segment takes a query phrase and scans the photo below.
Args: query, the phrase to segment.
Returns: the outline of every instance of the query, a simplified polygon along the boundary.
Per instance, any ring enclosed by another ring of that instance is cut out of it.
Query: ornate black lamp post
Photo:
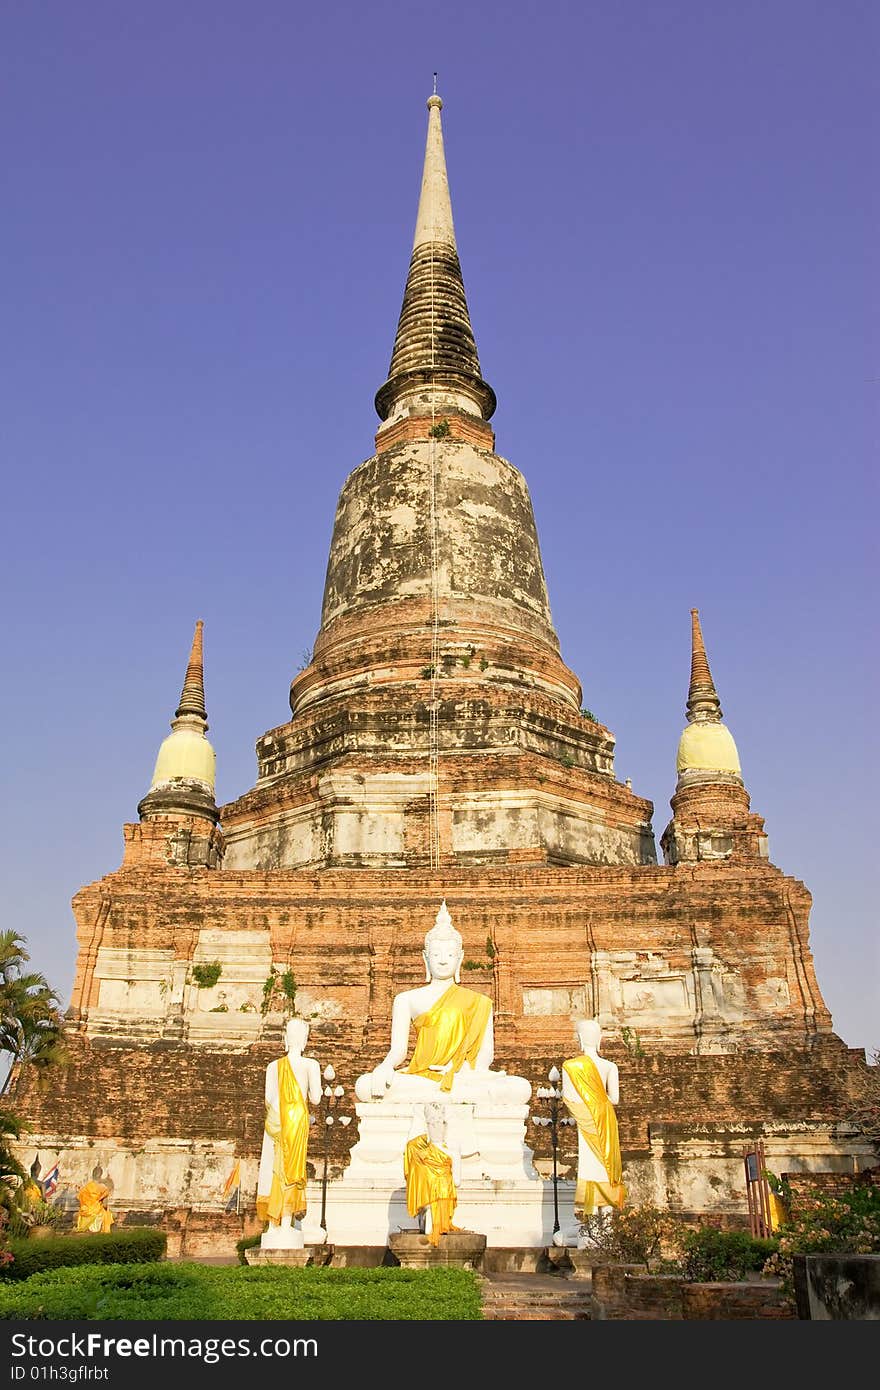
[[[544,1127],[549,1126],[551,1130],[553,1165],[554,1218],[553,1234],[556,1235],[560,1228],[558,1205],[558,1130],[560,1126],[570,1126],[576,1124],[572,1117],[560,1114],[561,1109],[562,1091],[558,1084],[561,1079],[561,1073],[554,1064],[548,1074],[548,1079],[552,1084],[548,1087],[539,1087],[535,1092],[536,1099],[549,1101],[549,1116],[532,1115],[532,1119],[536,1125]]]
[[[328,1063],[323,1072],[324,1086],[319,1111],[323,1125],[323,1163],[321,1212],[320,1223],[326,1242],[326,1209],[330,1132],[332,1125],[337,1122],[345,1128],[351,1123],[351,1117],[336,1114],[345,1089],[340,1085],[333,1087],[332,1083],[337,1078],[333,1066]]]

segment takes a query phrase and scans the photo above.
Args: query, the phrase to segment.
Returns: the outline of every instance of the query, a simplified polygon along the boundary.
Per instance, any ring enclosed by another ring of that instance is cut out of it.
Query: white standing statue
[[[322,1093],[320,1067],[315,1059],[302,1055],[310,1032],[306,1020],[294,1018],[287,1023],[284,1035],[286,1055],[269,1064],[266,1070],[265,1089],[266,1114],[257,1190],[257,1216],[270,1223],[260,1245],[271,1249],[301,1249],[304,1243],[301,1221],[306,1211],[306,1153],[310,1126],[309,1105],[318,1106]]]
[[[427,984],[398,994],[393,1000],[390,1048],[384,1060],[372,1071],[357,1078],[355,1093],[360,1102],[383,1098],[473,1100],[484,1099],[515,1104],[527,1104],[532,1090],[527,1079],[491,1070],[494,1055],[493,1010],[489,997],[460,985],[460,971],[464,953],[461,935],[455,930],[444,899],[433,927],[426,935],[423,955]],[[411,1027],[416,1029],[416,1042],[409,1065],[403,1071],[396,1071],[407,1057]]]
[[[581,1019],[576,1022],[575,1031],[582,1051],[580,1056],[564,1061],[562,1071],[562,1099],[578,1126],[578,1166],[575,1199],[575,1214],[581,1221],[598,1212],[603,1220],[614,1209],[623,1208],[626,1192],[622,1179],[622,1166],[615,1106],[619,1100],[619,1078],[616,1064],[600,1056],[601,1030],[597,1019]]]

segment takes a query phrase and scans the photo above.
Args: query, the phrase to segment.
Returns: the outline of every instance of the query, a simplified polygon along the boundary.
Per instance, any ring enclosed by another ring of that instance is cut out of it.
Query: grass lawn
[[[17,1283],[0,1281],[0,1319],[116,1320],[474,1320],[482,1317],[477,1277],[469,1271],[445,1269],[417,1271],[398,1268],[359,1269],[252,1267],[214,1267],[191,1263],[156,1262],[148,1264],[79,1266],[36,1274]]]

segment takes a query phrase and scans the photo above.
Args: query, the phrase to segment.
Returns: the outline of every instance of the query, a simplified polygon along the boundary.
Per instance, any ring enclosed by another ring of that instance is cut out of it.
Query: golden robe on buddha
[[[431,1216],[430,1244],[437,1247],[441,1235],[457,1229],[451,1219],[458,1200],[453,1178],[452,1158],[424,1134],[408,1141],[404,1153],[404,1173],[406,1182],[407,1209],[410,1216],[416,1217],[423,1208],[430,1207]]]
[[[110,1231],[114,1217],[104,1204],[111,1191],[106,1185],[91,1179],[77,1193],[79,1208],[76,1224],[76,1230],[94,1233],[106,1233]]]
[[[455,1074],[468,1062],[472,1067],[479,1053],[492,1011],[491,1000],[486,996],[453,983],[431,1008],[414,1020],[417,1038],[412,1058],[405,1071],[437,1081],[442,1092],[451,1090]],[[429,1068],[448,1067],[442,1074]]]
[[[587,1165],[579,1164],[574,1206],[576,1215],[582,1217],[594,1213],[599,1206],[623,1207],[627,1191],[622,1182],[622,1167],[617,1120],[614,1107],[608,1098],[599,1070],[589,1056],[582,1056],[563,1062],[563,1067],[579,1097],[578,1102],[565,1098],[566,1105],[577,1124],[579,1134],[589,1150],[595,1163]]]
[[[257,1216],[277,1224],[285,1214],[299,1220],[306,1212],[306,1154],[309,1129],[309,1111],[287,1056],[278,1059],[278,1106],[267,1105],[257,1195]]]

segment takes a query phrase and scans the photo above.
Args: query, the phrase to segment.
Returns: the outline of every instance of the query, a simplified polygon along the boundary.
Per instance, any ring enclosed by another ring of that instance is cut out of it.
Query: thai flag
[[[58,1186],[60,1174],[59,1169],[59,1165],[56,1163],[47,1175],[42,1184],[43,1193],[44,1199],[49,1200],[54,1194]]]

